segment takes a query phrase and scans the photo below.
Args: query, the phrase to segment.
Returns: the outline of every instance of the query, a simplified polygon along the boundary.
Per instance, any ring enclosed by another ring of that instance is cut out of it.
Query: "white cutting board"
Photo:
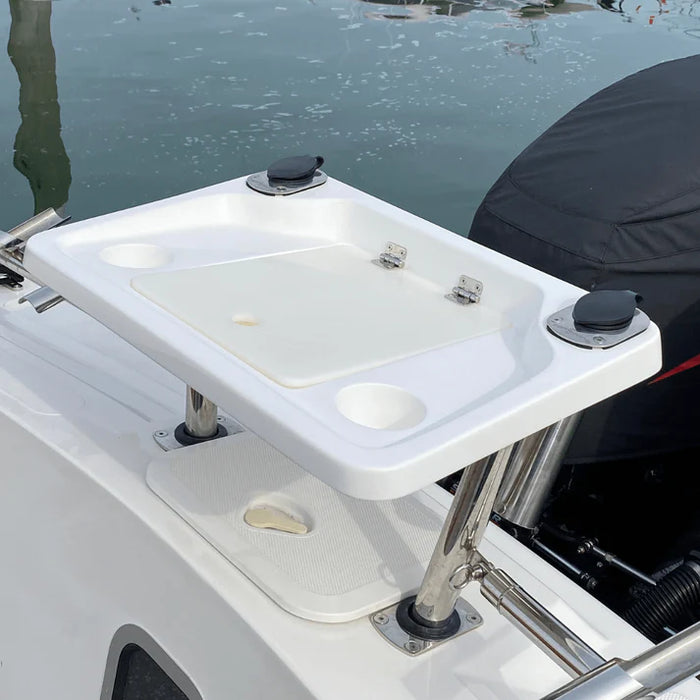
[[[134,289],[277,383],[287,387],[302,387],[316,384],[500,329],[505,318],[480,304],[467,308],[445,301],[444,290],[403,269],[388,270],[372,263],[370,254],[352,245],[333,246],[183,270],[140,275],[131,280]]]

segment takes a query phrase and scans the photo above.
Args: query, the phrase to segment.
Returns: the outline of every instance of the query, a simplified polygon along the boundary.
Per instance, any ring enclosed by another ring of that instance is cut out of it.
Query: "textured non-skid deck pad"
[[[341,622],[356,618],[394,602],[419,584],[436,542],[441,526],[440,518],[415,496],[380,502],[353,499],[330,488],[251,433],[246,433],[163,454],[150,464],[147,477],[149,486],[222,554],[284,608],[304,618],[328,622]],[[243,518],[247,509],[266,505],[286,512],[309,527],[308,534],[299,535],[250,527]]]

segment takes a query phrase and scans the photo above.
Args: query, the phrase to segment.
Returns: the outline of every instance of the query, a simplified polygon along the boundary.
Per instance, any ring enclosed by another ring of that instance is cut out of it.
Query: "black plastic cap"
[[[315,172],[324,162],[324,158],[320,156],[303,155],[284,158],[277,161],[268,167],[267,172],[268,179],[272,181],[297,182],[303,182],[312,178]]]
[[[638,304],[642,301],[642,297],[635,292],[628,290],[598,290],[581,297],[575,305],[572,312],[573,319],[576,325],[586,329],[602,331],[619,330],[627,327],[631,322]]]

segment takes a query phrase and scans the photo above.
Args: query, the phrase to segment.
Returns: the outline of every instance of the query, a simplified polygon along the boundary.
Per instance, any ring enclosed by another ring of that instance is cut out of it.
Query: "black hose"
[[[686,617],[695,614],[700,606],[700,553],[694,552],[682,564],[659,580],[656,586],[647,591],[631,605],[624,614],[624,618],[647,637],[656,643],[668,637],[663,628],[674,627]]]

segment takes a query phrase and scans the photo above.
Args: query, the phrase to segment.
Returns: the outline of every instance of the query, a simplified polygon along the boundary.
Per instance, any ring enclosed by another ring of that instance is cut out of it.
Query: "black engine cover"
[[[661,327],[665,362],[658,376],[586,411],[567,458],[570,463],[621,459],[676,451],[700,446],[700,55],[659,65],[624,79],[590,98],[558,121],[516,159],[493,186],[476,213],[470,232],[471,239],[589,291],[596,289],[633,289],[644,297],[643,310]]]

